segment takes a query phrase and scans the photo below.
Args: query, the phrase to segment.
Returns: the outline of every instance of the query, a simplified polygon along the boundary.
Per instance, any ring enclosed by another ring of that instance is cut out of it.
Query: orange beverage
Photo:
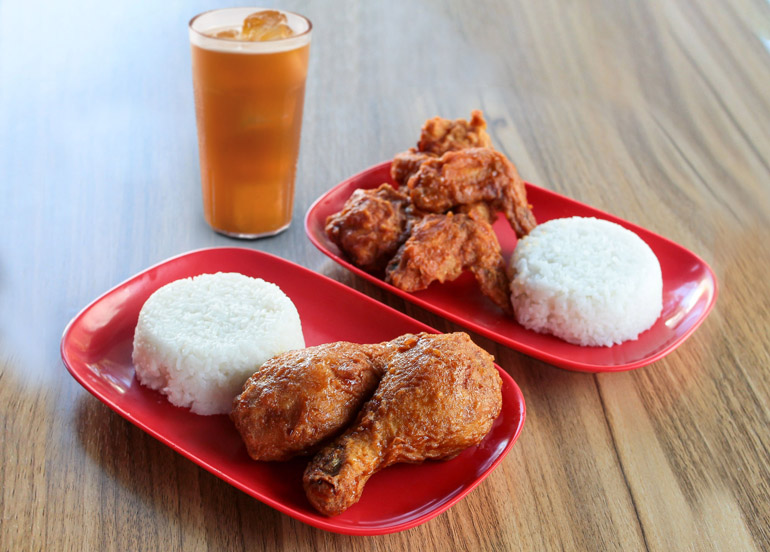
[[[204,214],[209,225],[217,231],[234,237],[253,238],[275,234],[289,227],[292,216],[295,174],[299,148],[305,86],[309,53],[311,25],[307,19],[296,14],[251,8],[233,8],[202,13],[190,22],[193,78],[199,145]],[[242,27],[244,20],[257,12],[268,15],[266,22],[260,19],[253,28]],[[281,15],[283,23],[277,23],[269,18],[274,14]]]

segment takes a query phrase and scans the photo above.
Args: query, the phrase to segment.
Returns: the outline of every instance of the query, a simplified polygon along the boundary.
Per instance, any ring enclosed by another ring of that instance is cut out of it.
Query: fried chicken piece
[[[307,497],[316,509],[328,516],[340,514],[359,500],[365,484],[373,474],[395,463],[419,463],[429,459],[450,459],[469,447],[479,444],[491,428],[502,407],[501,379],[493,363],[493,357],[473,343],[466,333],[405,335],[391,343],[398,345],[385,358],[387,370],[373,396],[365,405],[355,424],[316,455],[305,470],[303,484]]]
[[[422,127],[420,140],[417,145],[418,151],[440,156],[447,152],[460,150],[475,147],[492,147],[491,140],[486,130],[486,123],[480,110],[473,110],[469,121],[459,119],[452,121],[439,117],[435,117],[426,121]]]
[[[468,215],[470,218],[479,222],[485,222],[491,225],[496,221],[496,213],[490,209],[489,205],[483,202],[478,202],[476,203],[466,204],[456,207],[452,212]]]
[[[413,148],[411,148],[406,151],[396,154],[391,164],[391,176],[394,182],[401,188],[405,187],[410,177],[418,171],[422,163],[429,159],[437,157],[432,154],[420,152]]]
[[[422,210],[435,213],[443,213],[456,206],[484,201],[493,209],[504,213],[518,237],[524,236],[535,227],[536,222],[527,200],[525,186],[514,165],[501,153],[489,148],[470,148],[457,151],[449,152],[438,158],[428,159],[421,164],[418,170],[408,181],[409,194],[414,205]]]
[[[324,440],[336,436],[355,419],[362,405],[374,392],[384,371],[383,363],[376,360],[387,348],[382,344],[362,345],[344,342],[337,342],[288,352],[269,359],[247,381],[241,394],[234,399],[231,417],[242,437],[250,456],[256,460],[285,460],[297,455],[307,454],[316,451]]]
[[[466,214],[428,214],[415,224],[411,235],[386,267],[386,281],[403,290],[409,292],[425,289],[434,281],[443,282],[457,279],[465,269],[470,269],[480,286],[482,293],[488,297],[506,313],[512,314],[508,276],[498,240],[490,224],[483,220],[475,220]]]
[[[395,156],[391,166],[391,175],[395,183],[403,187],[412,175],[416,173],[422,163],[428,159],[440,156],[449,151],[455,151],[472,147],[491,147],[491,140],[486,131],[486,123],[480,110],[473,110],[470,121],[459,119],[453,121],[439,117],[435,117],[426,121],[421,130],[421,136],[416,148],[412,148]]]
[[[408,196],[385,183],[374,189],[356,189],[346,202],[341,211],[327,217],[325,230],[330,239],[346,253],[355,265],[367,271],[375,272],[382,269],[409,235],[412,220],[417,216],[411,206]]]

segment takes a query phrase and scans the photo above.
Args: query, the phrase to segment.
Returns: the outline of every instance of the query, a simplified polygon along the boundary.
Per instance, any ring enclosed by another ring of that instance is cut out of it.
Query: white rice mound
[[[138,379],[141,383],[166,395],[171,403],[180,407],[189,407],[195,413],[205,415],[229,413],[235,396],[239,394],[245,381],[268,359],[283,352],[305,346],[299,315],[293,303],[275,284],[236,273],[202,274],[172,282],[152,293],[141,309],[134,336],[132,357]]]
[[[662,311],[662,276],[658,259],[646,243],[634,233],[614,223],[594,218],[573,217],[552,220],[539,225],[518,243],[511,260],[512,278],[511,299],[517,321],[526,328],[542,333],[550,333],[568,342],[584,346],[610,346],[634,339],[654,324]]]

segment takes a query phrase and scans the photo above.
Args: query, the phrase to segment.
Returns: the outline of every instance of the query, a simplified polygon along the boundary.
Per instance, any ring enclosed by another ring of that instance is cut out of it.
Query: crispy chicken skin
[[[435,117],[426,121],[422,127],[420,140],[417,145],[418,151],[440,156],[449,151],[454,151],[474,147],[491,147],[491,140],[486,130],[486,123],[480,110],[473,110],[469,121],[459,119],[452,121],[439,117]]]
[[[408,196],[385,183],[374,189],[356,189],[339,212],[327,217],[325,230],[330,239],[352,260],[355,265],[368,271],[374,272],[382,269],[409,235],[412,209]]]
[[[443,213],[454,207],[483,201],[493,209],[504,213],[518,237],[524,236],[535,227],[536,222],[527,201],[525,185],[513,164],[501,153],[489,148],[470,148],[462,150],[449,152],[438,158],[428,159],[421,164],[418,170],[408,181],[409,194],[414,205],[421,210],[436,213]]]
[[[461,451],[482,441],[500,412],[502,403],[501,379],[494,366],[492,356],[474,344],[465,332],[439,335],[428,334],[406,335],[390,343],[395,346],[384,356],[386,371],[374,395],[364,406],[356,422],[342,435],[322,449],[311,461],[304,473],[303,484],[307,497],[316,509],[329,517],[339,514],[357,502],[368,479],[375,473],[397,462],[419,463],[429,459],[448,459],[458,455]]]
[[[401,188],[405,187],[410,177],[418,171],[421,164],[427,160],[436,157],[435,155],[417,151],[415,148],[411,148],[406,151],[396,154],[391,164],[391,176],[394,182]]]
[[[424,161],[431,158],[440,156],[449,151],[455,151],[472,147],[492,147],[491,140],[486,131],[486,123],[480,110],[473,110],[469,121],[462,119],[450,120],[439,117],[435,117],[426,121],[421,130],[421,135],[416,148],[412,148],[395,156],[391,166],[391,175],[395,183],[399,186],[406,185],[407,181],[419,168]]]
[[[471,218],[479,222],[483,221],[491,225],[495,222],[497,213],[491,210],[487,204],[483,202],[476,203],[473,203],[461,205],[452,210],[456,213],[466,214]]]
[[[386,280],[400,289],[410,292],[426,289],[433,281],[443,282],[454,280],[466,269],[470,269],[480,286],[482,292],[505,312],[512,315],[508,275],[498,240],[490,224],[481,218],[477,220],[467,214],[428,214],[415,224],[411,235],[388,265],[386,269]],[[483,217],[486,212],[481,206],[472,211],[474,216]]]
[[[314,452],[324,440],[337,435],[354,420],[364,402],[372,395],[378,384],[385,367],[376,359],[387,348],[382,344],[362,345],[344,342],[337,342],[284,353],[266,361],[246,383],[241,394],[235,398],[230,416],[241,435],[251,457],[256,460],[285,460],[295,456]]]

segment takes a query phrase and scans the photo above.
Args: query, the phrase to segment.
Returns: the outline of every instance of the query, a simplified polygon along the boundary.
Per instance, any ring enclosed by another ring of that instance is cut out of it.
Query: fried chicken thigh
[[[406,335],[390,343],[395,346],[383,357],[386,371],[374,395],[364,406],[356,422],[342,435],[322,449],[311,461],[304,473],[303,483],[308,500],[323,514],[331,516],[341,513],[359,500],[365,484],[373,474],[397,462],[419,463],[429,459],[450,459],[469,447],[478,444],[490,430],[502,407],[501,379],[494,366],[492,356],[474,344],[466,333],[436,335],[430,334]]]
[[[435,213],[443,213],[454,207],[479,202],[486,202],[493,210],[502,210],[518,237],[524,236],[535,227],[536,222],[527,201],[525,185],[513,164],[501,153],[489,148],[470,148],[462,150],[449,152],[438,158],[428,159],[421,164],[418,170],[408,181],[410,198],[415,206],[422,210]]]
[[[507,313],[512,314],[508,276],[498,240],[490,224],[482,218],[487,211],[478,206],[470,215],[449,213],[427,215],[415,224],[411,235],[388,265],[386,269],[386,280],[400,289],[410,292],[426,289],[433,281],[443,282],[457,279],[465,269],[470,269],[480,286],[482,292]]]
[[[284,353],[266,361],[246,383],[241,394],[235,398],[231,418],[243,439],[249,454],[254,460],[285,460],[294,456],[314,452],[324,440],[335,436],[354,420],[362,405],[374,392],[384,371],[383,363],[377,359],[387,350],[384,344],[362,345],[344,342],[337,342]]]
[[[365,270],[374,271],[382,269],[409,235],[413,211],[408,196],[385,183],[375,189],[357,189],[346,202],[341,211],[329,216],[326,221],[325,230],[330,239],[335,243],[350,257],[354,264]]]

